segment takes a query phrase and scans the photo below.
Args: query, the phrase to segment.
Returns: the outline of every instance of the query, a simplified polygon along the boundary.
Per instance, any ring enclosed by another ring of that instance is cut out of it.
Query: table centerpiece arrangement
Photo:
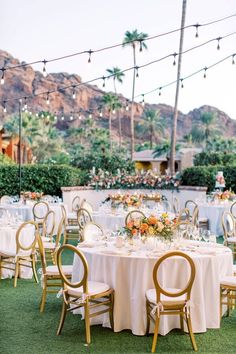
[[[25,204],[27,200],[32,201],[40,201],[43,195],[43,192],[33,192],[28,191],[24,192],[21,192],[21,197],[22,199],[24,204]]]
[[[130,219],[124,229],[126,233],[129,238],[139,235],[144,239],[151,237],[159,237],[172,242],[176,221],[170,219],[167,213],[163,213],[159,216],[152,215],[138,219]]]
[[[137,209],[141,206],[143,198],[143,195],[141,194],[136,193],[132,194],[128,193],[123,194],[119,192],[118,193],[112,194],[111,194],[106,198],[105,202],[111,201],[111,208],[117,208],[121,206],[122,207],[126,210],[130,210],[128,209],[133,208]]]

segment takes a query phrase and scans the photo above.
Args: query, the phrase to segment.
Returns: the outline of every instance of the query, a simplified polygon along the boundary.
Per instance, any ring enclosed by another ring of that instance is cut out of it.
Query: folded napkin
[[[103,248],[105,249],[101,249],[100,252],[101,253],[109,255],[128,255],[127,251],[118,249],[113,249]]]

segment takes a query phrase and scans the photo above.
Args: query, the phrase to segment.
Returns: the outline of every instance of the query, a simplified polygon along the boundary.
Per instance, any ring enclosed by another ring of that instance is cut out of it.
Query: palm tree
[[[123,78],[125,75],[118,67],[114,67],[110,69],[109,68],[106,70],[109,75],[113,78],[114,90],[115,94],[117,94],[116,83],[116,81],[120,83],[123,83]]]
[[[103,96],[102,101],[103,105],[108,108],[109,116],[109,129],[110,147],[110,152],[112,152],[112,113],[113,111],[118,109],[122,106],[120,102],[118,97],[110,93],[108,93]]]
[[[170,169],[171,175],[174,175],[175,171],[175,151],[177,126],[178,110],[178,105],[179,91],[181,72],[181,66],[182,56],[183,46],[184,32],[185,20],[186,10],[187,0],[183,0],[182,9],[181,30],[180,34],[179,53],[178,58],[177,79],[176,87],[175,102],[173,118],[172,127],[171,142],[170,163]]]
[[[155,110],[149,109],[144,112],[143,122],[142,120],[141,125],[142,126],[140,126],[142,134],[149,134],[150,149],[154,148],[153,147],[153,141],[156,137],[157,135],[157,131],[161,133],[163,136],[164,132],[164,123],[165,122],[160,119],[160,114],[159,110]]]
[[[213,132],[213,128],[212,130],[215,120],[216,117],[215,117],[214,113],[208,112],[203,112],[205,113],[201,114],[200,118],[203,125],[205,139],[206,143],[209,139],[210,135],[212,135]]]
[[[169,158],[171,149],[171,142],[169,140],[165,140],[160,144],[157,145],[153,152],[153,157],[155,158],[159,157],[163,155],[166,155],[168,159]],[[181,148],[181,144],[176,144],[175,149],[176,147],[175,152],[179,150]]]
[[[131,126],[131,159],[133,159],[134,147],[134,95],[135,91],[136,65],[136,47],[139,42],[140,48],[140,50],[145,49],[147,49],[147,45],[144,41],[148,36],[148,34],[146,33],[141,32],[139,33],[136,28],[135,30],[131,31],[133,32],[127,31],[125,32],[125,36],[123,42],[123,46],[127,46],[128,45],[132,47],[133,53],[133,67],[134,65],[133,74],[132,96],[131,103],[131,116],[130,120]]]

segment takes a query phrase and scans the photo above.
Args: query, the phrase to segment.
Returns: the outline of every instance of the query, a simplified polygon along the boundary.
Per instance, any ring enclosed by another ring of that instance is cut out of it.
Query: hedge
[[[61,186],[72,186],[79,185],[80,181],[80,170],[66,165],[46,165],[37,164],[33,165],[22,165],[22,191],[42,192],[45,194],[56,195],[61,196]],[[19,194],[19,169],[17,165],[12,165],[0,164],[0,196],[5,195],[15,195]]]
[[[215,186],[215,178],[218,171],[223,171],[224,177],[225,179],[226,189],[230,189],[236,193],[236,166],[221,166],[197,166],[188,168],[184,170],[181,176],[181,185],[198,186],[204,186],[208,188],[208,192],[214,191]]]

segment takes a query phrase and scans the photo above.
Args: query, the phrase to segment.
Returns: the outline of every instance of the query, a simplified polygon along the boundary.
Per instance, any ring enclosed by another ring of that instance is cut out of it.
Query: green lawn
[[[58,299],[55,294],[48,295],[48,300],[46,306],[45,313],[41,314],[39,311],[39,305],[41,294],[41,285],[33,282],[33,280],[19,280],[16,290],[13,287],[13,279],[5,279],[0,281],[0,298],[1,302],[0,319],[0,354],[16,354],[77,353],[147,353],[151,351],[152,334],[148,337],[144,336],[135,336],[129,331],[124,331],[120,333],[114,333],[110,330],[99,326],[92,326],[92,342],[89,347],[85,346],[85,336],[84,323],[79,315],[68,314],[61,336],[56,336],[56,332],[59,321],[62,299]],[[221,329],[213,330],[209,330],[205,333],[195,335],[198,347],[200,353],[236,353],[236,309],[231,317],[223,318]],[[157,352],[170,353],[193,353],[189,336],[177,330],[163,337],[159,336],[158,341]]]

